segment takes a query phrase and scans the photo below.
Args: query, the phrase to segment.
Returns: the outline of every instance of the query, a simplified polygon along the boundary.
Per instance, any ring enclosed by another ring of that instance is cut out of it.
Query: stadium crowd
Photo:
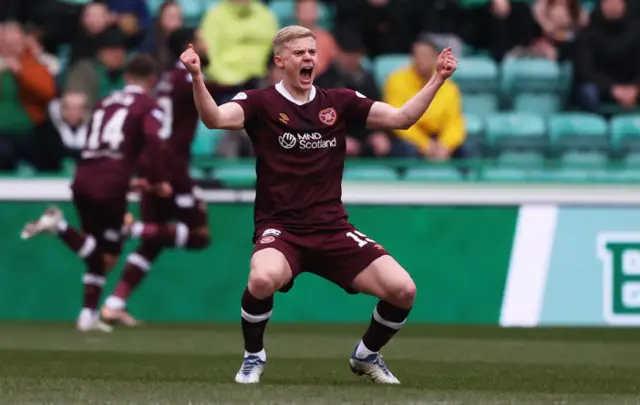
[[[510,58],[543,58],[573,65],[571,91],[561,107],[602,113],[605,104],[628,110],[637,108],[640,85],[640,33],[636,24],[640,16],[637,0],[602,0],[596,4],[582,4],[577,0],[536,0],[532,3],[508,0],[337,0],[322,2],[315,0],[216,0],[176,0],[172,1],[128,0],[73,1],[52,0],[4,0],[0,6],[0,170],[16,171],[25,163],[41,172],[62,171],[65,162],[74,160],[86,139],[88,114],[95,102],[123,85],[123,68],[128,55],[138,52],[150,52],[165,71],[178,61],[168,45],[170,34],[183,26],[196,26],[209,54],[206,76],[222,86],[214,96],[218,104],[230,100],[238,89],[260,88],[281,80],[271,58],[271,40],[280,26],[292,22],[314,30],[318,48],[317,84],[326,88],[347,87],[399,107],[418,91],[432,74],[438,50],[449,46],[457,56],[483,54],[498,63]],[[365,157],[410,157],[443,160],[469,156],[475,151],[465,141],[464,95],[453,78],[440,91],[426,114],[410,130],[387,133],[353,129],[347,141],[347,155]],[[251,147],[245,133],[226,132],[208,154],[227,157],[252,156]],[[387,54],[412,54],[412,63],[389,74],[381,84],[371,68],[373,60]],[[286,12],[290,12],[290,21],[282,21]]]

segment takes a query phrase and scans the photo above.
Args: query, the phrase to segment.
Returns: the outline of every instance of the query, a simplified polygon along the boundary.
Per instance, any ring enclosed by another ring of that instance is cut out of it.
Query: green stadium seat
[[[535,152],[506,152],[499,155],[497,159],[497,163],[501,166],[535,167],[541,167],[545,161],[545,157],[541,153]]]
[[[559,167],[561,168],[547,169],[534,171],[530,173],[530,180],[540,182],[584,182],[589,180],[590,174],[590,170],[580,169]]]
[[[486,115],[494,113],[498,111],[498,97],[493,93],[471,93],[462,95],[463,111],[467,113],[482,115]]]
[[[463,57],[459,59],[458,69],[453,74],[452,79],[458,86],[463,93],[472,92],[495,92],[498,87],[498,68],[495,62],[490,57]]]
[[[35,176],[37,172],[35,168],[31,165],[25,162],[19,162],[15,174],[19,177],[31,177]]]
[[[542,151],[547,148],[548,142],[545,130],[545,124],[543,118],[537,114],[529,113],[497,113],[486,118],[485,134],[487,141],[487,145],[491,151],[515,150],[520,151]]]
[[[527,171],[523,169],[503,167],[485,167],[482,172],[482,178],[487,181],[504,182],[523,182],[527,180],[528,176]]]
[[[76,167],[76,163],[73,159],[69,158],[65,158],[62,162],[62,169],[61,171],[63,175],[71,177],[75,174]]]
[[[399,174],[392,168],[381,166],[359,166],[357,167],[350,167],[345,169],[343,177],[344,181],[395,181],[399,180]]]
[[[465,144],[468,148],[472,150],[479,151],[484,147],[484,124],[482,119],[480,115],[474,114],[465,114],[465,119],[466,137]]]
[[[384,88],[384,84],[388,75],[394,71],[409,65],[411,62],[411,56],[402,54],[390,54],[388,55],[383,55],[376,57],[373,61],[373,73],[376,83],[380,89]]]
[[[628,116],[616,116],[611,119],[610,123],[611,145],[614,150],[619,153],[636,152],[640,152],[640,115],[632,115]]]
[[[436,166],[432,167],[426,167],[408,168],[403,179],[409,181],[420,181],[424,182],[435,181],[462,181],[463,179],[461,172],[457,168],[448,166]]]
[[[545,59],[519,59],[509,58],[502,63],[501,86],[503,94],[510,95],[522,92],[556,92],[560,90],[560,84],[561,72],[560,67],[556,62]]]
[[[164,2],[164,0],[146,0],[147,8],[148,6],[149,11],[154,17],[158,15],[159,10],[161,6]]]
[[[560,82],[559,89],[564,98],[569,95],[571,89],[571,85],[573,82],[573,65],[571,61],[566,61],[560,64]]]
[[[640,166],[640,153],[632,152],[628,154],[624,157],[624,162],[629,165]]]
[[[619,169],[617,170],[603,170],[597,173],[597,179],[601,181],[611,182],[628,183],[636,183],[640,182],[640,170],[636,169]]]
[[[203,180],[208,178],[206,171],[201,168],[193,167],[189,168],[189,173],[192,178],[196,180]]]
[[[243,164],[245,163],[233,164],[230,163],[222,167],[216,168],[213,173],[213,177],[218,180],[229,186],[240,187],[249,187],[254,185],[256,178],[255,166],[252,164]]]
[[[218,2],[204,2],[200,0],[179,0],[179,3],[182,9],[185,20],[191,25],[197,24],[200,20],[205,12],[210,8],[216,6]]]
[[[277,17],[281,27],[296,24],[295,11],[295,1],[291,0],[272,0],[269,5],[270,8]],[[333,29],[332,22],[332,14],[328,6],[322,2],[318,2],[318,25],[323,28],[329,30]]]
[[[608,136],[608,128],[607,123],[604,118],[596,114],[584,113],[563,113],[553,115],[549,120],[549,133],[551,146],[555,151],[574,150],[608,150],[609,145]]]
[[[571,166],[599,166],[597,167],[605,166],[608,160],[608,156],[602,152],[592,151],[594,152],[568,152],[562,155],[561,161],[564,165]]]
[[[529,112],[538,114],[547,117],[560,111],[560,98],[558,95],[551,93],[542,93],[538,94],[534,93],[523,93],[515,96],[513,103],[513,110],[517,112]]]
[[[224,130],[213,129],[209,129],[200,121],[196,131],[196,135],[192,144],[191,150],[193,155],[201,155],[199,156],[207,155],[212,156],[215,152],[217,144],[224,134]]]

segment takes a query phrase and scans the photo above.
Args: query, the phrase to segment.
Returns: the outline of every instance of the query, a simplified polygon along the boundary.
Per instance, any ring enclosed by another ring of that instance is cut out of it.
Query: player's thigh
[[[140,196],[140,217],[143,222],[156,223],[163,223],[168,222],[172,214],[173,206],[171,198],[163,198],[153,193],[143,192]]]
[[[406,270],[390,255],[386,254],[376,259],[354,277],[352,284],[352,288],[356,291],[377,297],[394,305],[404,308],[410,308],[413,304],[416,292],[416,287],[414,282]]]
[[[126,198],[93,198],[89,196],[74,195],[74,203],[81,221],[83,231],[88,234],[94,237],[97,246],[103,254],[107,254],[113,256],[119,256],[122,250],[123,236],[123,220],[127,210],[127,203]]]
[[[293,280],[301,271],[301,252],[299,248],[287,238],[286,234],[268,235],[257,238],[250,264],[251,264],[248,286],[250,292],[255,296],[259,298],[264,298],[271,295],[279,290],[290,288],[290,284]]]

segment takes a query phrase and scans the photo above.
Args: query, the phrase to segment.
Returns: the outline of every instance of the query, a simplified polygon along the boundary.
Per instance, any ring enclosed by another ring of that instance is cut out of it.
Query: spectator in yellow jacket
[[[206,71],[208,78],[223,85],[234,86],[241,85],[252,80],[266,76],[267,59],[271,52],[271,42],[278,29],[278,21],[273,12],[264,4],[256,0],[223,0],[205,13],[200,26],[201,32],[209,52],[209,58],[211,62]]]
[[[446,160],[450,158],[463,158],[468,156],[463,146],[466,136],[460,91],[454,82],[449,78],[439,90],[425,114],[410,129],[396,131],[398,136],[415,147],[417,154],[432,160]],[[394,106],[399,107],[420,91],[435,71],[435,65],[439,50],[430,40],[428,36],[422,36],[412,45],[413,59],[411,65],[390,74],[385,83],[383,93],[384,101]]]

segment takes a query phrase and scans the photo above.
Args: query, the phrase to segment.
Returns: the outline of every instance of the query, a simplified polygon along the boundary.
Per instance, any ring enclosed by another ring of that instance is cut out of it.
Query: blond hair
[[[284,46],[288,43],[293,40],[310,37],[315,40],[316,38],[315,34],[309,29],[301,26],[294,25],[290,26],[287,26],[279,30],[275,36],[272,43],[273,49],[273,53],[276,55],[280,54]]]

